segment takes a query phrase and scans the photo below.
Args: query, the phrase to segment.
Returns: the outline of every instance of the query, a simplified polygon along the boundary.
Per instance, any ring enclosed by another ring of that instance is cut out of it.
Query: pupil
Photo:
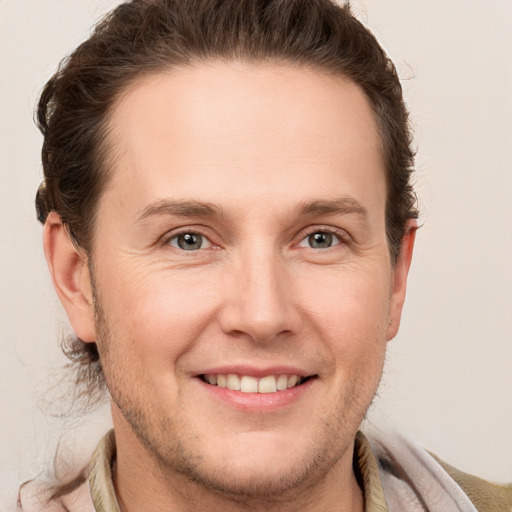
[[[178,244],[182,250],[191,250],[198,249],[202,246],[202,241],[201,236],[196,234],[190,233],[185,233],[187,234],[180,235],[178,239]]]
[[[332,244],[332,234],[323,232],[319,232],[311,235],[309,237],[310,246],[313,248],[329,248]]]

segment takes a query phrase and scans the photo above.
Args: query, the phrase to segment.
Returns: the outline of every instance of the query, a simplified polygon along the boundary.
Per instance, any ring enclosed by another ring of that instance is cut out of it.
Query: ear
[[[392,291],[390,299],[389,319],[387,337],[388,341],[395,337],[399,329],[402,311],[405,299],[407,283],[407,279],[411,263],[416,233],[418,227],[416,220],[410,220],[407,224],[405,234],[402,239],[401,246],[397,261],[393,270],[392,285]]]
[[[85,342],[96,342],[96,337],[94,321],[94,312],[92,296],[92,288],[86,255],[77,249],[71,238],[60,217],[56,212],[51,212],[46,219],[43,230],[43,243],[45,254],[54,286],[60,300],[64,307],[69,320],[74,331],[79,339]]]

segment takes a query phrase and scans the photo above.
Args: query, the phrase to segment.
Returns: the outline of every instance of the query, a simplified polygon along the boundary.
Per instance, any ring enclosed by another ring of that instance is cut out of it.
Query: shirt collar
[[[88,467],[88,473],[89,485],[91,496],[96,512],[120,512],[120,508],[117,499],[114,486],[113,473],[113,467],[116,457],[116,446],[114,429],[112,429],[101,440],[94,452]]]

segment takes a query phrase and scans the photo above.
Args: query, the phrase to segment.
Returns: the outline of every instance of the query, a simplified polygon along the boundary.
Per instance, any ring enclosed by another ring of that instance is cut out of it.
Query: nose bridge
[[[293,332],[296,328],[296,317],[290,295],[289,276],[285,265],[279,253],[272,244],[263,242],[251,247],[245,248],[241,251],[232,276],[233,289],[226,312],[224,330],[231,332],[244,333],[256,342],[263,342],[270,341],[280,334]]]

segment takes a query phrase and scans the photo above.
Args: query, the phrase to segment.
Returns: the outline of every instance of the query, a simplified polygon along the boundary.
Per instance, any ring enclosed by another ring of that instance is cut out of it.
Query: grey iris
[[[179,247],[184,250],[196,250],[201,248],[202,244],[202,236],[197,234],[191,233],[186,233],[178,236],[177,242]]]
[[[312,248],[319,248],[319,249],[331,247],[332,246],[333,238],[332,234],[327,232],[317,232],[309,235],[308,239],[309,243]]]

